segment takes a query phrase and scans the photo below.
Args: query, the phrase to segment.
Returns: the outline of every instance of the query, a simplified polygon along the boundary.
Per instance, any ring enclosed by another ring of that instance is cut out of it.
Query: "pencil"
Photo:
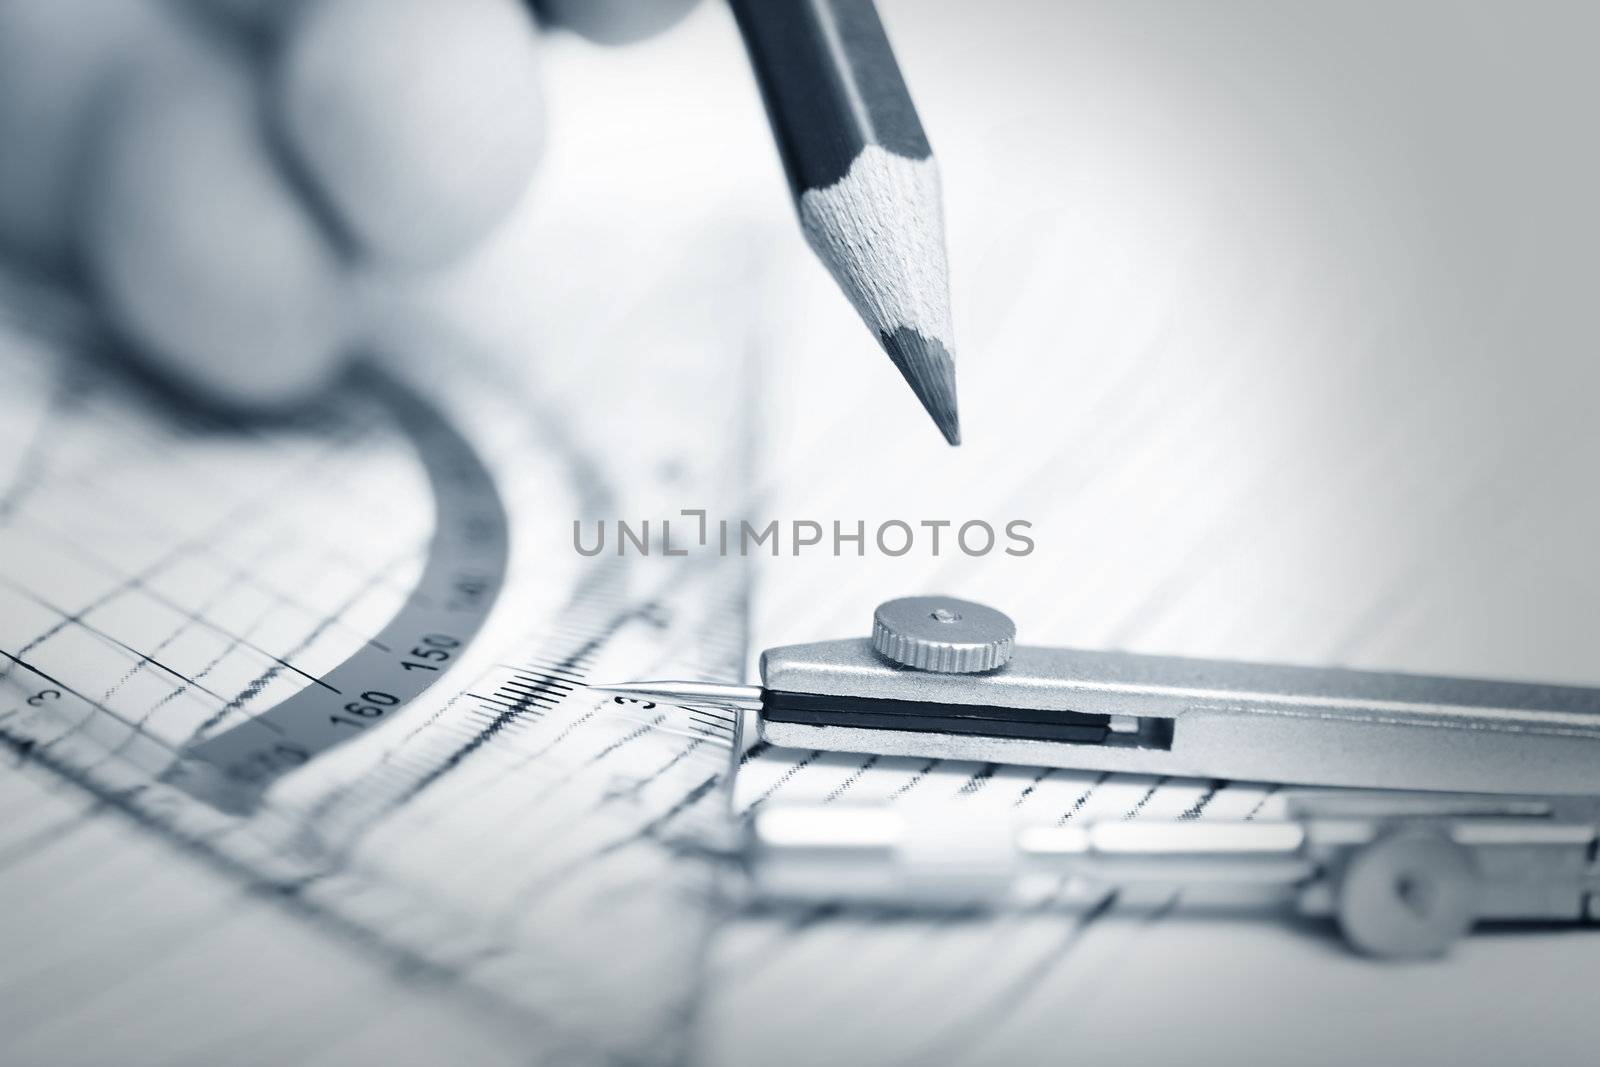
[[[938,172],[934,158],[872,0],[732,0],[732,7],[755,70],[806,239],[869,326],[950,444],[959,444],[948,275]]]

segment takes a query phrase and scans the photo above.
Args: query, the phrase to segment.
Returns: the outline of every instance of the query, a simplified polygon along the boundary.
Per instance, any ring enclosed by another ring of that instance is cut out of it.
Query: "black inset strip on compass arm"
[[[923,702],[876,698],[845,697],[775,691],[766,691],[761,714],[769,721],[809,725],[992,736],[1103,745],[1111,736],[1109,715],[980,705],[932,705]]]

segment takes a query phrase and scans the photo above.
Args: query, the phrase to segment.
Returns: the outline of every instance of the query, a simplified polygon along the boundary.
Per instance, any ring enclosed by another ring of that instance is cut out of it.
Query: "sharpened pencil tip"
[[[905,326],[890,332],[880,332],[881,343],[948,443],[953,446],[960,445],[960,433],[956,399],[955,369],[952,357],[943,344]]]

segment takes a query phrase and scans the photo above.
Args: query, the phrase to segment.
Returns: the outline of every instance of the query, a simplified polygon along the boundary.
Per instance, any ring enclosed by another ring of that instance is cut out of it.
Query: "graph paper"
[[[689,429],[654,432],[664,456],[694,445],[668,479],[591,459],[534,406],[435,335],[425,361],[361,371],[300,419],[240,425],[208,419],[119,367],[70,299],[21,284],[9,286],[0,351],[4,471],[0,515],[0,730],[11,748],[3,911],[21,923],[33,904],[125,865],[147,874],[86,900],[84,929],[8,954],[10,1059],[124,1053],[131,1060],[200,1056],[231,1025],[156,1027],[161,1012],[117,1015],[100,1044],[68,1024],[80,1000],[40,1005],[29,991],[71,947],[135,936],[168,915],[144,858],[165,856],[185,874],[177,894],[192,903],[212,881],[232,886],[166,938],[128,950],[133,982],[176,946],[214,938],[259,909],[237,903],[242,894],[280,898],[286,922],[314,931],[318,956],[355,943],[386,1002],[426,1002],[449,1055],[484,1044],[514,1055],[650,1062],[680,1059],[713,868],[682,857],[681,839],[705,841],[721,831],[735,724],[716,712],[622,707],[584,694],[584,677],[623,674],[641,664],[715,677],[744,659],[744,568],[713,559],[585,560],[571,548],[571,523],[683,491],[714,504],[736,484],[692,480],[687,472],[737,473]],[[656,341],[681,346],[673,389],[724,390],[734,410],[739,382],[693,308]],[[460,583],[426,594],[426,574],[460,546],[440,534],[466,510],[478,516],[479,555]],[[294,1016],[296,966],[257,998],[281,1001],[262,1059],[296,1055],[307,1031]],[[252,970],[283,937],[259,931],[234,946],[196,955],[197,968]],[[296,758],[240,781],[217,739],[242,736],[255,748],[295,749]],[[393,646],[378,639],[414,613],[440,622]],[[372,677],[432,682],[404,702]],[[107,975],[90,1004],[124,987]],[[708,375],[695,381],[688,357],[700,354]],[[87,856],[72,846],[93,837],[103,845]],[[432,996],[391,987],[427,983]]]

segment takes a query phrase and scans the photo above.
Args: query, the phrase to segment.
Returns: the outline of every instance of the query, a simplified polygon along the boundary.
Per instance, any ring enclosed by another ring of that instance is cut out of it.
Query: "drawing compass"
[[[1600,794],[1600,690],[1579,687],[1018,645],[1013,621],[993,608],[949,596],[892,599],[876,608],[871,636],[769,648],[761,656],[759,686],[695,682],[646,682],[594,687],[625,698],[734,707],[759,713],[759,736],[770,744],[804,749],[943,758],[1146,774],[1388,789],[1545,794]]]

